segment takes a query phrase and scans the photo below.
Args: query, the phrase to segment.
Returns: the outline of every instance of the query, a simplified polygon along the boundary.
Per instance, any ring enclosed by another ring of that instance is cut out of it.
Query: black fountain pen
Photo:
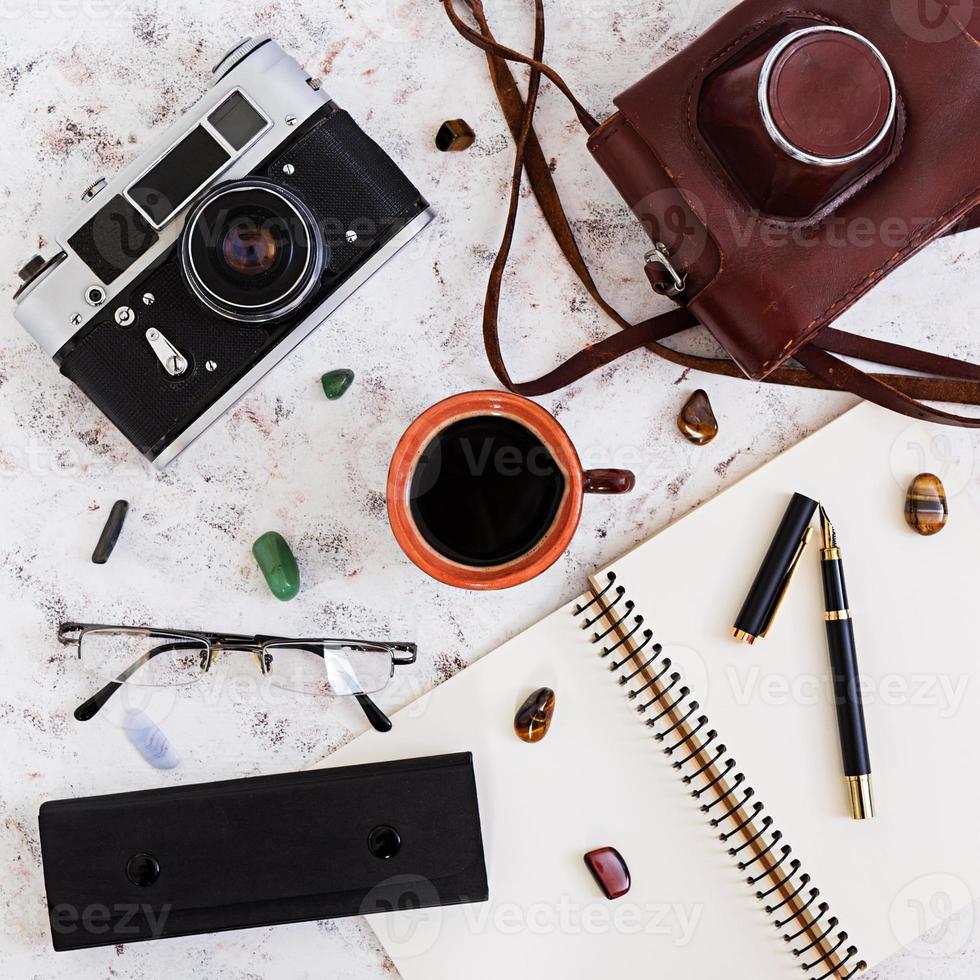
[[[821,504],[820,513],[823,542],[821,561],[825,600],[825,621],[830,655],[843,764],[849,794],[852,817],[857,820],[872,819],[874,814],[871,768],[856,652],[851,611],[849,607],[841,557],[836,531]]]

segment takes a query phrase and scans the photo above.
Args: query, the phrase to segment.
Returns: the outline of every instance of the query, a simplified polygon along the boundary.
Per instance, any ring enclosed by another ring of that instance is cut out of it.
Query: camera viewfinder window
[[[130,197],[151,219],[157,226],[161,226],[229,161],[231,155],[203,128],[198,126],[149,171],[140,178],[128,192]]]
[[[241,93],[235,91],[207,118],[209,122],[222,137],[237,151],[244,147],[267,126],[266,120]]]

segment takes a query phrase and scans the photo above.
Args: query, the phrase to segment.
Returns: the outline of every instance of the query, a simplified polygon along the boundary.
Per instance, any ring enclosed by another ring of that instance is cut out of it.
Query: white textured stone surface
[[[304,0],[300,2],[118,3],[113,0],[2,0],[0,163],[2,285],[12,292],[18,265],[59,230],[86,184],[131,159],[204,91],[211,63],[238,35],[268,32],[325,81],[326,88],[401,163],[441,212],[438,221],[160,477],[150,474],[124,440],[23,334],[7,307],[0,317],[0,615],[4,672],[0,700],[0,916],[0,973],[10,977],[324,977],[370,980],[397,974],[361,920],[297,925],[54,956],[49,947],[36,819],[41,800],[297,769],[362,731],[365,719],[343,705],[325,710],[258,687],[254,661],[230,658],[198,688],[144,706],[164,726],[184,760],[174,772],[153,771],[137,756],[119,728],[119,705],[83,725],[70,713],[89,692],[81,670],[54,642],[62,618],[253,631],[400,634],[421,642],[420,665],[385,698],[390,709],[425,691],[580,591],[585,573],[620,554],[849,407],[850,398],[689,376],[652,356],[638,355],[542,402],[567,426],[587,465],[627,465],[638,471],[639,489],[626,499],[589,499],[580,531],[566,558],[531,586],[499,595],[463,595],[429,581],[400,554],[387,528],[383,493],[388,457],[401,430],[423,408],[454,391],[495,386],[481,347],[480,310],[485,279],[499,235],[512,151],[478,53],[455,36],[434,0]],[[572,80],[585,104],[601,115],[621,88],[694,38],[731,0],[573,0],[550,5],[548,58]],[[962,356],[978,357],[980,235],[940,242],[884,284],[845,319],[855,329]],[[583,246],[609,299],[636,319],[658,308],[641,274],[642,235],[584,149],[582,134],[560,95],[544,90],[540,131]],[[504,344],[518,376],[530,376],[613,329],[575,283],[530,201],[522,218],[515,267],[506,287]],[[291,540],[305,576],[301,596],[284,606],[268,594],[249,552],[255,536],[273,527]],[[907,953],[876,972],[879,980],[974,977],[980,973],[980,948],[970,944],[943,959]],[[722,422],[719,438],[701,450],[680,439],[673,420],[685,397],[703,383]],[[88,560],[111,503],[122,496],[133,505],[116,553],[104,568]],[[500,38],[527,47],[530,3],[487,0]],[[431,142],[441,120],[460,115],[472,122],[479,140],[466,154],[439,154]],[[321,372],[352,367],[358,379],[342,401],[327,403],[317,385]]]

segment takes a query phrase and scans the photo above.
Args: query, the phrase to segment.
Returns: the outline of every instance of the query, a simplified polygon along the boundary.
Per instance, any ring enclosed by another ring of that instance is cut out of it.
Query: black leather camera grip
[[[488,889],[472,755],[464,753],[386,763],[302,772],[44,803],[38,815],[48,908],[54,948],[59,951],[297,921],[485,901]]]

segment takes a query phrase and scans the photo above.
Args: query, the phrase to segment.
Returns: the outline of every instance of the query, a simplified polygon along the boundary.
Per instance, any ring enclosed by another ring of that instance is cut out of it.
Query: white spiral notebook
[[[934,931],[930,955],[954,955],[970,938],[980,879],[980,784],[975,775],[980,729],[977,665],[980,492],[976,435],[924,425],[862,405],[594,576],[585,594],[396,715],[392,733],[363,735],[322,763],[331,766],[468,750],[474,754],[492,899],[481,905],[400,912],[369,920],[405,980],[449,980],[533,975],[546,978],[657,976],[706,980],[730,975],[764,980],[855,976],[954,912],[952,923]],[[733,621],[793,490],[824,501],[839,532],[854,613],[878,808],[876,820],[860,823],[849,818],[829,678],[817,547],[808,549],[768,638],[749,648],[730,638]],[[950,494],[950,525],[933,539],[917,536],[903,521],[905,487],[923,469],[940,473]],[[531,691],[545,685],[557,691],[553,728],[542,742],[528,746],[512,733],[514,711]],[[619,849],[631,870],[631,892],[612,903],[603,897],[582,860],[585,853],[605,845]],[[631,644],[644,641],[646,628],[653,636],[636,660]],[[656,642],[663,653],[641,673]]]

